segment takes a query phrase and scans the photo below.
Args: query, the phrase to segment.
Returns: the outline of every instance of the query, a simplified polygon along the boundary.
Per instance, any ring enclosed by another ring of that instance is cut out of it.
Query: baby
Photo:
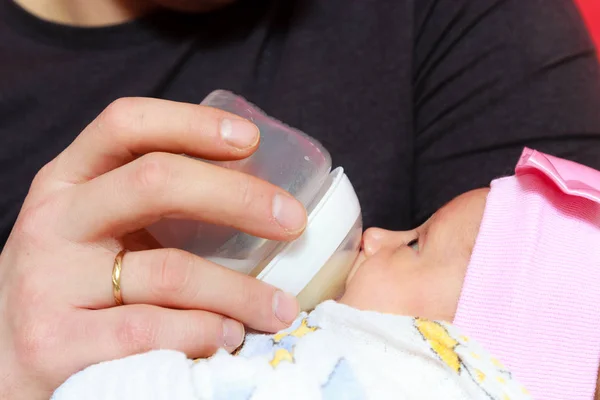
[[[57,400],[78,399],[265,399],[277,398],[328,399],[591,399],[594,393],[600,352],[600,289],[600,173],[579,165],[526,149],[518,164],[515,176],[495,180],[489,189],[474,190],[452,200],[415,231],[391,232],[378,229],[367,230],[363,239],[363,250],[349,277],[344,296],[338,301],[325,301],[309,314],[303,314],[287,329],[274,335],[248,334],[244,344],[234,356],[222,350],[209,359],[190,361],[183,353],[161,350],[95,365],[71,377],[52,397]],[[486,351],[499,355],[508,368]]]

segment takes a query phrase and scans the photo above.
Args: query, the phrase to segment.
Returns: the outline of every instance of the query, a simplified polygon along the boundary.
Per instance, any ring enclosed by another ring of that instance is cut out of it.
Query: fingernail
[[[295,233],[305,228],[306,221],[306,212],[302,204],[290,196],[282,194],[276,194],[273,200],[272,209],[273,216],[283,229],[290,233]]]
[[[223,119],[221,122],[220,133],[224,141],[230,145],[239,149],[245,149],[256,144],[259,139],[259,132],[256,126],[248,121],[235,119]]]
[[[225,347],[236,348],[243,343],[244,335],[245,330],[242,324],[234,320],[225,318],[223,321],[223,335],[224,343]]]
[[[273,297],[273,309],[274,313],[279,320],[283,323],[289,325],[295,320],[299,313],[299,308],[298,303],[295,297],[287,293],[280,291],[276,291]]]

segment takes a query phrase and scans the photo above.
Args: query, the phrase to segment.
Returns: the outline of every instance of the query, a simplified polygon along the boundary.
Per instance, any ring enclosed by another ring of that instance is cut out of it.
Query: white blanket
[[[450,325],[421,319],[360,311],[330,301],[322,304],[309,315],[302,314],[290,328],[275,335],[247,335],[244,346],[235,357],[221,350],[212,358],[194,361],[175,351],[161,350],[95,365],[71,377],[54,393],[53,400],[108,399],[148,400],[245,399],[429,399],[528,399],[527,391],[518,384],[497,360]]]

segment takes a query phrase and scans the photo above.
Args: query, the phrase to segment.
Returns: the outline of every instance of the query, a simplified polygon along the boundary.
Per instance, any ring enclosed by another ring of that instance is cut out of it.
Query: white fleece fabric
[[[291,327],[275,335],[249,334],[242,349],[234,356],[222,350],[210,358],[195,361],[176,351],[161,350],[94,365],[72,376],[53,395],[52,400],[98,400],[102,399],[153,400],[186,400],[209,399],[221,400],[300,399],[477,399],[530,399],[526,389],[513,379],[508,371],[475,342],[464,336],[454,327],[445,323],[357,310],[328,300],[309,314],[301,314]]]

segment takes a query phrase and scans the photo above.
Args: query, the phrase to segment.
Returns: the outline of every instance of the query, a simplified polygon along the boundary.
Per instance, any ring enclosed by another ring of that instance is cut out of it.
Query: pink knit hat
[[[454,323],[501,360],[530,392],[534,399],[588,400],[593,398],[600,356],[600,172],[569,161],[560,159],[526,148],[516,167],[516,175],[492,181],[480,230],[464,283],[463,290]]]

